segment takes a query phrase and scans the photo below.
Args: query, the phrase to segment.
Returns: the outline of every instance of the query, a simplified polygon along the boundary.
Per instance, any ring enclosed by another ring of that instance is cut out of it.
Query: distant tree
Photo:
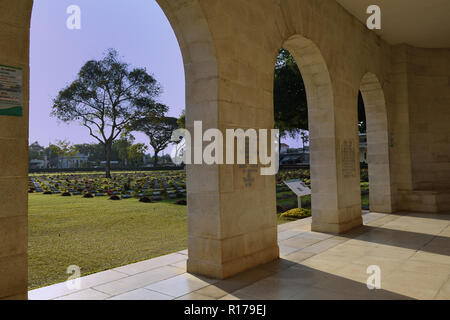
[[[180,116],[177,121],[177,124],[179,128],[186,128],[186,119],[185,110],[183,110],[181,115]]]
[[[36,141],[29,146],[29,150],[28,154],[29,156],[29,160],[44,160],[45,152],[45,148],[42,146]]]
[[[92,153],[93,146],[94,144],[82,143],[84,144],[76,144],[74,145],[77,149],[81,155],[82,154],[85,155],[89,157]]]
[[[306,133],[308,132],[302,131],[300,134],[302,142],[302,148],[304,151],[305,146],[309,141],[309,135]]]
[[[135,168],[136,168],[141,164],[143,163],[143,158],[144,160],[145,152],[149,149],[146,145],[142,143],[138,143],[131,146],[128,150],[128,158]]]
[[[158,158],[159,163],[163,165],[168,164],[169,164],[173,163],[172,159],[169,154],[166,154],[162,155],[162,156]]]
[[[51,144],[50,146],[56,154],[61,157],[66,157],[75,156],[78,152],[78,150],[76,146],[71,144],[69,141],[65,140],[56,140],[56,144]]]
[[[69,141],[65,140],[57,140],[55,144],[50,144],[49,148],[51,149],[52,153],[57,155],[59,162],[61,158],[74,156],[79,152],[76,146],[72,145]]]
[[[171,142],[172,132],[178,128],[177,118],[169,117],[164,117],[157,119],[142,119],[136,127],[138,131],[145,133],[148,137],[151,145],[154,151],[154,166],[157,167],[158,163],[158,154],[165,149],[166,149],[170,142]]]
[[[89,130],[90,135],[98,141],[104,148],[104,154],[106,162],[106,177],[110,178],[111,151],[113,143],[121,134],[127,130],[132,122],[145,116],[151,115],[155,117],[161,116],[166,111],[165,106],[156,102],[156,98],[161,94],[161,88],[157,81],[143,68],[131,69],[128,64],[120,60],[118,52],[110,48],[102,60],[90,60],[81,69],[76,80],[59,92],[58,96],[54,99],[51,115],[64,122],[68,123],[78,121]]]
[[[53,151],[52,144],[49,145],[49,146],[44,149],[44,153],[47,158],[48,162],[47,166],[50,168],[56,167],[58,163],[58,154],[54,152]]]
[[[92,163],[96,163],[99,164],[104,158],[104,148],[102,144],[98,143],[87,143],[83,144],[79,144],[75,145],[79,152],[84,155],[88,156],[88,161]]]
[[[124,164],[124,166],[127,166],[130,159],[129,156],[129,152],[135,140],[135,138],[131,135],[123,135],[120,139],[115,141],[113,144],[112,149],[113,153],[117,153],[118,160]]]
[[[82,144],[76,144],[74,145],[80,153],[84,155],[89,156],[91,152],[92,144],[84,143]]]

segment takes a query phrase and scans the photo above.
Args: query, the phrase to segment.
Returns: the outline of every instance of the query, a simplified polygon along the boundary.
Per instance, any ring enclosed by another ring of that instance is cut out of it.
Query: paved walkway
[[[297,221],[279,226],[280,260],[251,270],[226,280],[219,281],[193,275],[186,273],[187,250],[98,273],[81,278],[81,290],[70,291],[64,283],[29,291],[29,299],[111,299],[126,300],[201,299],[294,299],[298,300],[311,299],[450,299],[450,214],[389,214],[367,213],[364,217],[365,226],[341,236],[310,232],[311,219]],[[381,290],[368,290],[366,283],[368,278],[367,267],[377,265],[381,270]]]

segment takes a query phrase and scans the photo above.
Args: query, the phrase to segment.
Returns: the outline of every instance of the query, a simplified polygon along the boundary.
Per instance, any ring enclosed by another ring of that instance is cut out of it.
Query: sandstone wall
[[[23,117],[0,116],[0,298],[5,297],[10,299],[27,297],[27,279],[28,275],[27,264],[27,234],[28,230],[27,223],[28,204],[27,193],[28,158],[28,111],[29,89],[29,29],[31,14],[32,1],[19,0],[14,2],[4,0],[0,2],[0,64],[21,68],[23,77]]]

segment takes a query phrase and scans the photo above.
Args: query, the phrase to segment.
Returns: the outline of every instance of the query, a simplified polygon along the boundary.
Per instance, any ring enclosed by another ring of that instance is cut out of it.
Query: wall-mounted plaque
[[[0,116],[22,116],[23,114],[22,109],[23,105],[22,94],[22,70],[19,68],[7,66],[0,65]]]

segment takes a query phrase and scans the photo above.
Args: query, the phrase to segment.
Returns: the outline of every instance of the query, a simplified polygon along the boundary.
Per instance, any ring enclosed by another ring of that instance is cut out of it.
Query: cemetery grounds
[[[45,174],[30,174],[29,179],[29,290],[68,280],[67,268],[72,265],[80,266],[82,276],[187,249],[186,175],[184,170],[139,172],[112,172],[112,179],[105,179],[103,172],[83,173]],[[291,221],[279,216],[284,212],[297,206],[297,197],[282,181],[292,179],[301,179],[309,186],[309,170],[291,170],[281,172],[277,177],[277,215],[280,224]],[[362,182],[363,206],[368,204],[368,194],[364,190],[369,184]],[[302,198],[302,207],[308,209],[311,205],[310,195]]]

